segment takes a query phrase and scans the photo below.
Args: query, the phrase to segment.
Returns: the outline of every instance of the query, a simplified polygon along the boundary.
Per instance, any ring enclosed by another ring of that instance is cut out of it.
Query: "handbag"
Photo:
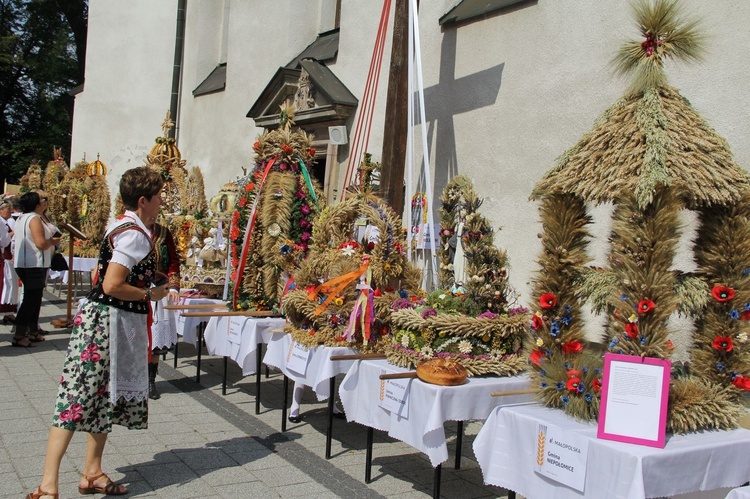
[[[50,265],[50,269],[54,271],[68,271],[69,269],[68,264],[65,258],[61,253],[55,252],[52,257]]]

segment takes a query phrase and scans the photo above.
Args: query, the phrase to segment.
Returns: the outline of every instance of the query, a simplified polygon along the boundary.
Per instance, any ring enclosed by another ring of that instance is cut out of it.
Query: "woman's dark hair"
[[[160,173],[153,169],[144,166],[127,170],[122,176],[120,180],[119,186],[122,202],[125,208],[131,210],[135,210],[138,206],[138,201],[142,196],[150,200],[155,195],[160,195],[164,181]]]
[[[29,213],[35,210],[40,203],[41,199],[38,193],[34,191],[31,191],[24,194],[20,197],[19,202],[20,208],[23,213]]]

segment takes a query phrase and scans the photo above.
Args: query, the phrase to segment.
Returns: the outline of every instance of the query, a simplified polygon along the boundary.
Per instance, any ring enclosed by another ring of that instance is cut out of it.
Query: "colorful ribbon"
[[[319,291],[326,290],[328,295],[324,302],[318,306],[314,312],[314,316],[322,313],[341,291],[367,271],[369,266],[369,260],[365,260],[358,270],[351,272],[330,280],[316,287],[308,293],[308,299],[315,300]]]
[[[318,211],[320,211],[318,203],[316,194],[312,184],[308,170],[300,155],[297,155],[303,176],[305,180],[307,186],[313,200]]]
[[[236,309],[240,286],[240,282],[245,266],[251,244],[251,235],[256,221],[257,213],[257,206],[261,196],[262,188],[266,178],[277,158],[275,157],[269,161],[258,185],[258,189],[251,210],[251,215],[246,230],[243,241],[243,247],[237,271],[237,276],[233,292],[233,299],[232,301],[233,309]]]

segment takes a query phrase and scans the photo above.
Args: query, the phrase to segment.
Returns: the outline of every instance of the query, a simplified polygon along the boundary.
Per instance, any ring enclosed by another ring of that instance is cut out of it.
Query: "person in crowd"
[[[23,213],[16,222],[14,233],[14,266],[24,288],[23,298],[17,313],[12,345],[18,347],[31,347],[44,340],[43,336],[38,333],[38,323],[44,288],[48,271],[54,250],[60,244],[60,234],[55,226],[44,221],[41,216],[48,203],[46,194],[41,191],[30,191],[20,196],[20,203]]]
[[[55,223],[50,217],[48,211],[49,201],[45,205],[40,217],[46,229],[52,230],[53,228],[56,236],[61,237],[62,235]],[[42,328],[38,321],[33,329],[37,336],[45,336],[49,333]],[[48,195],[45,191],[39,190],[35,191],[44,199],[49,199]],[[59,251],[59,245],[54,249]]]
[[[26,499],[57,498],[60,463],[76,430],[87,432],[87,451],[79,488],[81,494],[125,495],[128,491],[124,485],[113,483],[102,470],[102,458],[108,435],[114,425],[121,425],[131,429],[145,429],[148,425],[148,343],[147,322],[151,300],[159,301],[167,295],[166,285],[153,286],[156,258],[150,229],[159,213],[163,180],[158,172],[147,167],[140,167],[125,171],[118,186],[126,212],[110,225],[100,248],[96,283],[76,315],[61,379],[48,440],[44,471],[40,486],[28,495]]]
[[[15,313],[17,309],[18,301],[18,279],[13,264],[12,248],[13,228],[15,221],[11,218],[12,208],[12,196],[7,196],[0,199],[0,314],[3,314],[2,323],[7,324],[14,324],[16,318]]]
[[[166,305],[177,303],[179,298],[180,268],[180,257],[175,244],[173,236],[168,228],[160,224],[155,223],[152,230],[152,238],[156,255],[156,270],[166,276],[169,291],[166,297],[160,301],[152,301],[153,315],[152,332],[152,356],[149,365],[149,399],[159,399],[160,395],[157,390],[155,381],[158,370],[159,357],[165,354],[177,343],[177,327],[175,315],[173,311],[165,309]]]

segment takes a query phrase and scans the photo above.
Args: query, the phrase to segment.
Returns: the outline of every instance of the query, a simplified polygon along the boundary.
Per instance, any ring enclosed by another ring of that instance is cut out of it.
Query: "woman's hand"
[[[177,290],[173,289],[169,289],[167,296],[168,300],[168,302],[174,304],[178,303],[179,299],[179,293]]]
[[[157,302],[161,300],[166,296],[168,291],[167,288],[167,284],[162,284],[164,285],[156,286],[150,288],[150,294],[151,300]]]

